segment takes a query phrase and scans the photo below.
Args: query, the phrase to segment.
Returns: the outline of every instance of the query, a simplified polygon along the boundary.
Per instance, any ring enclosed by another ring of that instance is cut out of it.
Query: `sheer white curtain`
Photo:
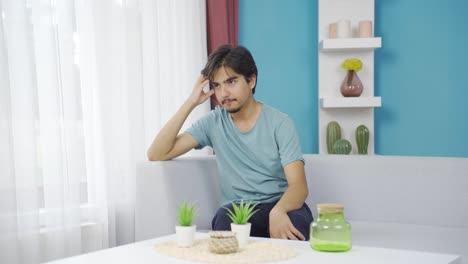
[[[0,263],[37,263],[131,242],[133,236],[135,162],[146,159],[145,152],[156,133],[190,94],[193,84],[206,60],[205,0],[0,0]],[[206,102],[192,113],[185,127],[210,110]]]

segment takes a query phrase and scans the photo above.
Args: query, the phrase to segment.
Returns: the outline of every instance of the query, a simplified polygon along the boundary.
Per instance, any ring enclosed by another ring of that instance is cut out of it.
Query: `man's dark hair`
[[[249,50],[242,46],[222,45],[216,49],[213,53],[211,53],[205,66],[205,68],[200,72],[211,81],[213,80],[214,76],[219,69],[225,66],[229,67],[237,73],[243,75],[248,83],[253,74],[258,78],[257,68],[254,60]],[[255,86],[252,90],[252,93],[255,93],[256,83]]]

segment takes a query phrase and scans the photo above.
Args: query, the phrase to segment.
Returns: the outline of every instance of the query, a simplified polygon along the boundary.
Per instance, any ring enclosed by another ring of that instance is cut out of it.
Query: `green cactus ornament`
[[[368,152],[369,134],[369,130],[365,125],[361,125],[359,126],[358,126],[355,133],[357,146],[358,152],[358,154],[367,154]]]
[[[328,123],[327,128],[327,148],[328,154],[334,154],[333,149],[333,147],[336,141],[340,139],[341,139],[341,128],[339,124],[336,121],[332,121]]]
[[[351,153],[352,147],[351,143],[348,140],[344,139],[340,139],[334,143],[333,148],[333,153],[336,154],[343,154],[347,155]]]

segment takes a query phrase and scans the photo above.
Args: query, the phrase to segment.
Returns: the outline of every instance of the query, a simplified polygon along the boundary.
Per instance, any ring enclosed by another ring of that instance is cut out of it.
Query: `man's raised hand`
[[[204,75],[200,74],[194,86],[191,96],[189,97],[189,101],[195,106],[199,105],[206,101],[210,96],[214,94],[214,89],[210,90],[207,92],[204,91],[203,88],[208,85],[209,81]]]

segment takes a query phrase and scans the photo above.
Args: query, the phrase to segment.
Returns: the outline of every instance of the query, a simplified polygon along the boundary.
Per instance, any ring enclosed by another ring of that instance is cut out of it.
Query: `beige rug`
[[[169,241],[158,244],[155,247],[158,252],[165,255],[186,260],[202,262],[217,263],[261,263],[285,260],[295,257],[298,253],[294,250],[285,246],[274,244],[268,241],[250,241],[249,244],[235,253],[229,254],[215,254],[208,251],[208,238],[206,239],[196,239],[193,246],[189,248],[181,248],[177,246],[175,241]]]

